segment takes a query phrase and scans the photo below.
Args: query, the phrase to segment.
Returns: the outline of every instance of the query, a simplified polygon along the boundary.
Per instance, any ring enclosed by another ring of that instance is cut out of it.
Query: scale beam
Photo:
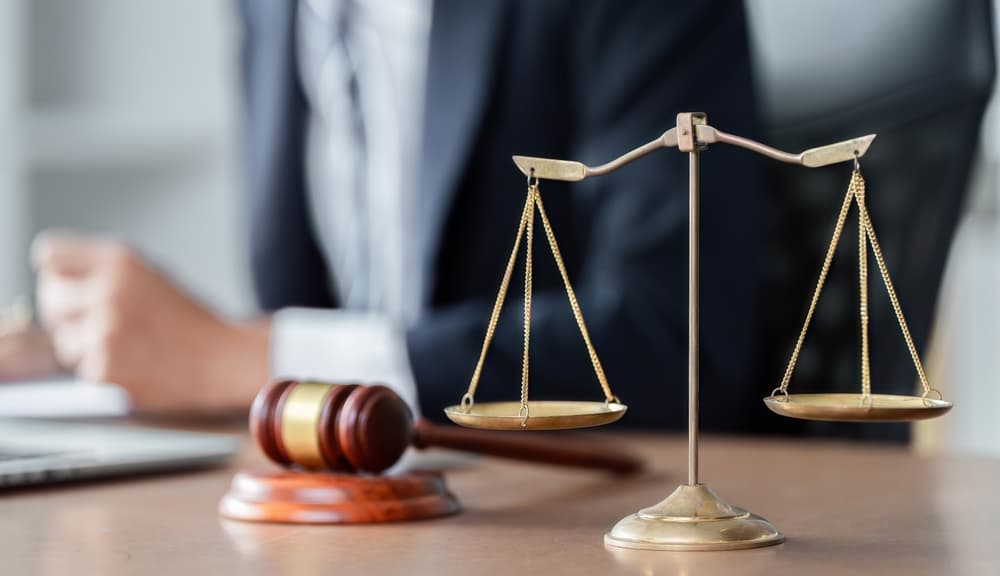
[[[782,162],[813,168],[849,161],[865,155],[876,135],[872,134],[806,150],[797,154],[786,152],[750,139],[726,133],[706,124],[694,126],[697,148],[704,149],[710,144],[720,143],[737,146]],[[579,181],[589,177],[607,174],[659,149],[678,147],[677,127],[665,131],[661,136],[606,163],[595,167],[588,166],[578,161],[552,159],[526,156],[513,156],[514,163],[525,176],[533,176],[540,179],[568,181]]]

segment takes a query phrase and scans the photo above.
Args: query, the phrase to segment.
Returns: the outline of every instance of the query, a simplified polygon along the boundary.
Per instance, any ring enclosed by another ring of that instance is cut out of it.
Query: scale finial
[[[872,142],[877,137],[875,133],[860,137],[807,150],[801,153],[801,163],[808,168],[820,167],[851,160],[864,156]]]
[[[580,162],[524,156],[513,156],[513,160],[521,172],[527,176],[533,172],[534,176],[540,179],[571,181],[583,180],[586,176],[586,166]]]

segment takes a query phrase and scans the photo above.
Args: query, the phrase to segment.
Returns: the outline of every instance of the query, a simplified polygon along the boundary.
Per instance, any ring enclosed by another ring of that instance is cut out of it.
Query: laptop
[[[197,433],[132,427],[117,425],[0,418],[0,491],[13,487],[90,479],[109,476],[117,476],[206,467],[223,464],[239,450],[240,439],[231,435]]]

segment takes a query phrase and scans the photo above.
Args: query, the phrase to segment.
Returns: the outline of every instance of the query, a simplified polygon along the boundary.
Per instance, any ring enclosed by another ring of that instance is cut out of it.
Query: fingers
[[[50,329],[52,344],[55,355],[60,365],[70,368],[76,368],[84,357],[89,344],[89,326],[91,322],[85,318],[77,321],[62,323]]]
[[[120,255],[125,249],[117,242],[108,239],[61,231],[45,231],[37,235],[31,246],[31,260],[34,267],[38,270],[69,276],[86,274],[107,261]]]
[[[51,343],[47,335],[37,328],[29,328],[21,331],[0,334],[0,381],[43,377],[52,375],[58,372],[59,367],[54,356]]]
[[[110,382],[109,364],[112,355],[122,350],[119,334],[114,328],[112,317],[107,310],[95,310],[72,320],[61,322],[49,329],[52,348],[59,365],[74,370],[81,379],[97,382]]]
[[[75,342],[81,346],[81,352],[74,365],[76,375],[83,380],[90,382],[105,383],[115,383],[129,388],[130,379],[124,376],[119,369],[113,371],[111,359],[111,355],[115,353],[114,346],[103,319],[91,317],[80,324],[80,330],[75,336]],[[66,352],[73,353],[72,349]]]
[[[65,232],[43,232],[36,237],[31,249],[31,259],[38,272],[36,294],[37,312],[40,323],[50,334],[54,354],[62,366],[79,369],[84,361],[100,343],[102,327],[111,318],[110,300],[115,293],[114,284],[121,280],[123,268],[131,257],[127,247],[112,240]]]
[[[52,331],[63,324],[76,322],[86,315],[102,308],[114,292],[111,287],[122,279],[134,259],[129,249],[117,241],[67,232],[46,231],[38,235],[32,245],[31,257],[38,274],[36,292],[37,312],[42,325]]]
[[[95,279],[88,276],[64,276],[45,270],[41,270],[38,275],[36,293],[36,300],[38,304],[38,318],[42,325],[50,330],[62,324],[79,320],[88,310],[92,309],[96,303]]]

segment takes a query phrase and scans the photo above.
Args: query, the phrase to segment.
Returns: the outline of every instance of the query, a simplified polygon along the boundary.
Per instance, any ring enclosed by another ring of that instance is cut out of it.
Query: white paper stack
[[[129,409],[129,401],[127,393],[118,386],[106,384],[96,384],[72,379],[26,382],[0,383],[0,417],[51,418],[66,418],[120,416],[128,414]]]

